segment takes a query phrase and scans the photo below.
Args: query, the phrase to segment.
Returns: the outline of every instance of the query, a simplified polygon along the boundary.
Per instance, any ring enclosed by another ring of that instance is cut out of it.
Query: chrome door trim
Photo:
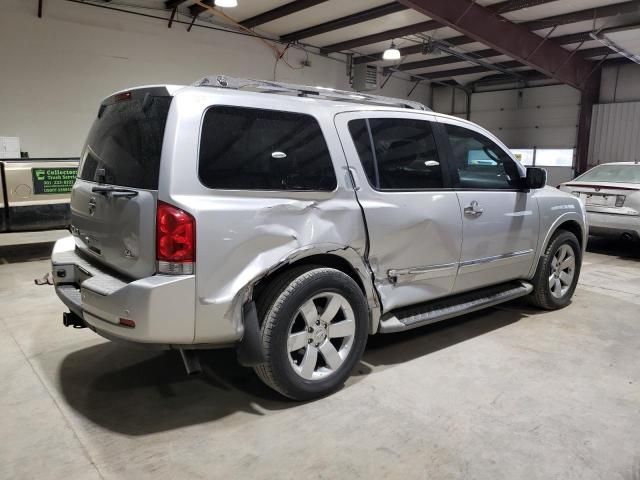
[[[487,264],[495,264],[495,266],[511,264],[523,261],[522,257],[531,257],[534,253],[534,249],[528,249],[526,250],[516,251],[494,256],[465,261],[460,263],[460,270],[464,270],[465,273],[477,270],[483,267],[480,267]]]
[[[422,267],[417,267],[402,269],[394,269],[388,270],[388,276],[391,283],[395,284],[435,278],[444,277],[452,275],[456,275],[459,264],[456,262],[453,263],[441,264]]]

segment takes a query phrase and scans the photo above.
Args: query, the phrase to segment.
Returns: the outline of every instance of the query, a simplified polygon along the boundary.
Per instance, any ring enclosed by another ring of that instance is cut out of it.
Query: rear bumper
[[[640,239],[640,216],[630,215],[623,215],[606,213],[592,212],[587,212],[590,235],[603,236],[620,236],[626,233],[637,239]]]
[[[195,276],[179,276],[157,275],[133,281],[124,279],[86,260],[76,252],[73,236],[56,241],[52,255],[52,268],[56,293],[69,309],[80,317],[96,332],[110,339],[119,339],[133,342],[169,346],[193,345],[194,341],[195,327]],[[135,321],[135,327],[120,326],[121,318]]]

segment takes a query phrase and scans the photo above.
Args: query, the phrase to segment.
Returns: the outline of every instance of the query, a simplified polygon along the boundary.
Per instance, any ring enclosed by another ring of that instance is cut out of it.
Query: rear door
[[[363,209],[369,236],[368,259],[375,276],[374,280],[385,311],[438,298],[451,292],[457,272],[462,236],[461,216],[456,193],[449,188],[447,174],[433,134],[433,115],[377,111],[338,114],[336,124],[349,166],[357,184],[357,197]]]
[[[459,198],[463,228],[463,239],[459,270],[454,289],[456,293],[519,278],[526,278],[535,259],[539,228],[538,203],[531,193],[523,190],[521,179],[525,172],[500,144],[483,132],[465,123],[442,119],[450,149],[449,153],[452,182]]]
[[[72,230],[78,248],[97,261],[132,278],[141,278],[155,273],[155,215],[161,152],[165,126],[171,100],[165,88],[138,89],[114,95],[103,102],[89,134],[82,156],[77,180],[72,191],[71,200]]]

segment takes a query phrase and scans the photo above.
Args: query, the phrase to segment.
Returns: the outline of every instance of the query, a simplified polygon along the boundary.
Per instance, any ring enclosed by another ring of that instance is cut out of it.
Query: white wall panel
[[[589,155],[589,167],[603,163],[640,160],[640,102],[626,102],[624,103],[598,104],[594,106],[592,121]]]
[[[147,84],[189,84],[208,74],[224,73],[235,76],[268,79],[289,82],[349,89],[345,63],[317,55],[310,55],[311,67],[292,70],[281,62],[274,71],[275,55],[267,46],[253,38],[200,28],[187,32],[184,24],[174,24],[170,30],[164,21],[58,0],[46,0],[43,19],[36,16],[37,1],[1,0],[0,33],[0,136],[21,137],[21,147],[33,157],[60,156],[78,156],[100,101],[116,90]],[[393,77],[380,93],[405,99],[413,83]],[[411,100],[428,102],[431,90],[425,81],[411,94]],[[288,53],[290,63],[297,67],[305,57],[304,52],[291,48]],[[159,16],[167,12],[146,11]]]

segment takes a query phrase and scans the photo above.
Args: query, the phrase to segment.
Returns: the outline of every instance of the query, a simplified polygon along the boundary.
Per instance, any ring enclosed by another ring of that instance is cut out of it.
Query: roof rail
[[[196,82],[192,86],[201,86],[214,87],[238,90],[247,90],[265,93],[292,95],[303,97],[312,97],[331,100],[347,101],[362,104],[368,104],[428,111],[431,110],[422,103],[407,100],[370,94],[359,92],[338,90],[333,88],[308,86],[254,79],[233,77],[224,75],[206,76]]]

